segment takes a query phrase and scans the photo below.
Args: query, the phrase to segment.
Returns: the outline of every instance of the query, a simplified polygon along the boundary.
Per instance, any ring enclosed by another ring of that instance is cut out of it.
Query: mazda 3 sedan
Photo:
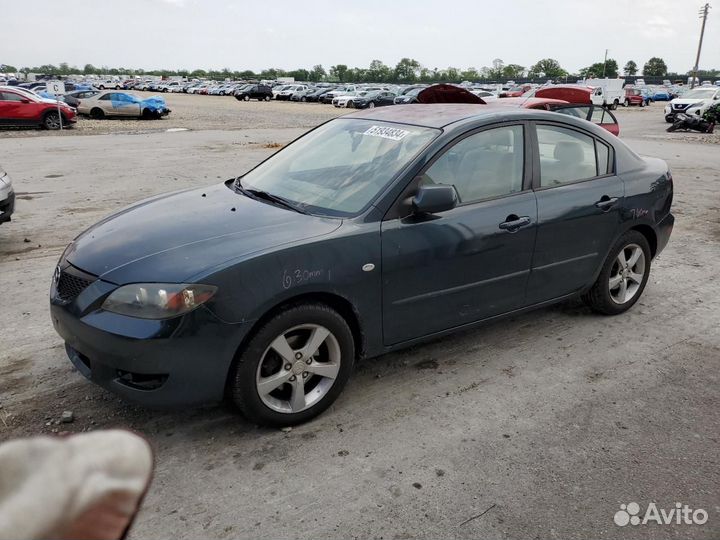
[[[503,316],[547,305],[579,295],[597,312],[617,316],[632,307],[644,292],[653,259],[666,246],[673,226],[671,173],[663,160],[640,157],[611,133],[585,120],[551,112],[457,104],[432,104],[359,111],[318,126],[242,176],[216,185],[159,196],[139,203],[101,221],[77,237],[65,250],[55,271],[50,293],[52,323],[65,342],[69,359],[83,376],[131,401],[155,407],[180,406],[232,399],[247,418],[258,424],[285,426],[306,421],[322,412],[339,396],[359,358],[374,356]]]

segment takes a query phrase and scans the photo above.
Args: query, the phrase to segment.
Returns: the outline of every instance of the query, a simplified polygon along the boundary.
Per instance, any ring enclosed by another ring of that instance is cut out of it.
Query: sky
[[[62,2],[55,0],[0,0],[0,62],[20,67],[67,62],[71,64],[152,69],[221,69],[258,71],[271,67],[291,69],[342,64],[366,68],[374,58],[393,66],[403,57],[414,58],[427,68],[461,68],[491,66],[494,58],[528,67],[541,58],[556,58],[570,73],[603,59],[606,48],[621,68],[631,58],[641,67],[652,55],[663,58],[671,71],[688,72],[694,63],[701,23],[697,14],[704,0],[605,0],[597,3],[584,0],[454,0],[450,2],[418,0],[295,0],[253,1],[239,0],[77,0]],[[700,68],[720,68],[720,1],[708,18]]]

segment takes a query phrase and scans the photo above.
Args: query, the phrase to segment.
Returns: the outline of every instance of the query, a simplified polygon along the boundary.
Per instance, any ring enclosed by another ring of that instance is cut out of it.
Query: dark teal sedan
[[[358,111],[315,128],[242,176],[217,185],[155,197],[112,215],[78,236],[66,249],[57,266],[50,291],[51,319],[79,373],[131,401],[154,407],[179,406],[231,399],[251,422],[281,427],[306,421],[324,411],[342,391],[358,358],[376,356],[451,332],[581,295],[594,311],[618,316],[636,304],[647,283],[653,258],[666,246],[673,226],[671,174],[663,160],[640,157],[615,136],[585,120],[546,111],[492,108],[480,105],[433,104]]]

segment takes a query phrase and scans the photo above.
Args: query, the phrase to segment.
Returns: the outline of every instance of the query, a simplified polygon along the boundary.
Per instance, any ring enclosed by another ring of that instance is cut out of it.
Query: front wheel
[[[648,280],[651,264],[651,254],[648,242],[644,235],[637,231],[632,230],[625,233],[616,243],[608,256],[594,285],[584,297],[585,302],[595,311],[607,315],[615,315],[625,312],[635,304],[642,294]]]
[[[257,424],[278,427],[288,426],[305,422],[317,416],[330,406],[340,394],[352,371],[355,355],[354,340],[347,322],[334,310],[324,304],[301,304],[282,311],[266,323],[252,338],[243,351],[229,380],[229,384],[233,400],[246,418]]]
[[[243,98],[245,100],[243,101],[248,101],[250,100],[250,96],[246,94]]]
[[[265,101],[269,101],[271,100],[271,96],[267,95],[266,95],[264,99]]]
[[[629,107],[631,104],[629,99],[626,99],[623,104],[624,107]]]
[[[610,108],[610,110],[616,110],[619,104],[619,100],[615,99],[617,100],[614,100]]]
[[[43,120],[43,127],[49,130],[56,130],[60,129],[61,125],[60,117],[58,112],[53,111],[46,114]]]

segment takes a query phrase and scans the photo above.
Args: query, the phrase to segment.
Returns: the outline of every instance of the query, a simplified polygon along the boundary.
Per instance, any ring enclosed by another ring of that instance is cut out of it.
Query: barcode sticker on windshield
[[[396,128],[377,126],[372,126],[363,134],[366,135],[385,138],[396,141],[400,141],[411,132],[406,130]]]

